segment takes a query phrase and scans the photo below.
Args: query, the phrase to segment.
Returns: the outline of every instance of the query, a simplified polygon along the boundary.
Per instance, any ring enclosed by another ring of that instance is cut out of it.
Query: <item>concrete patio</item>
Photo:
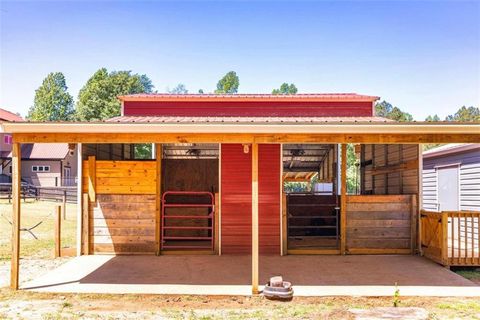
[[[23,285],[21,289],[48,292],[77,293],[137,294],[193,294],[216,295],[250,295],[251,260],[249,256],[202,256],[198,255],[182,256],[131,256],[91,255],[75,258],[49,273]],[[480,296],[480,288],[470,281],[422,257],[405,255],[376,256],[281,256],[260,256],[260,283],[266,283],[270,276],[281,275],[293,284],[296,296],[392,296],[397,282],[402,296]]]

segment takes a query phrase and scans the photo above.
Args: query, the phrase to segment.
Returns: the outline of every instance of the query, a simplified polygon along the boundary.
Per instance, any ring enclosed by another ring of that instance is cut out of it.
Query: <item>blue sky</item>
[[[60,71],[65,74],[70,93],[76,98],[80,88],[97,69],[105,67],[111,70],[128,70],[149,75],[159,93],[181,82],[194,94],[200,87],[207,92],[213,91],[219,78],[234,69],[240,77],[240,93],[265,93],[285,82],[294,82],[302,93],[323,92],[353,92],[376,95],[413,114],[416,120],[423,120],[427,115],[436,113],[443,117],[454,112],[462,105],[480,106],[480,1],[424,1],[286,2],[265,1],[261,2],[209,2],[67,1],[21,1],[11,2],[0,0],[0,106],[25,115],[32,104],[35,91],[49,72]]]

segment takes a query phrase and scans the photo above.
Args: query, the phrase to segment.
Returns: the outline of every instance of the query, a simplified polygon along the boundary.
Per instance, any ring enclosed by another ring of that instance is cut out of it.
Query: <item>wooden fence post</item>
[[[54,235],[55,241],[55,258],[57,258],[61,256],[61,218],[62,210],[61,206],[57,205],[56,207],[55,205],[55,218],[54,227],[55,237]]]

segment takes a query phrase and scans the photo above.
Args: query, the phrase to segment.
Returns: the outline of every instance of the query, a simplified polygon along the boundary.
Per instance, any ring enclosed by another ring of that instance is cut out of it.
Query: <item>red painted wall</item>
[[[251,153],[244,153],[242,144],[221,144],[221,242],[222,254],[251,253],[251,196],[252,192],[251,183]]]
[[[192,101],[188,102],[180,101],[152,101],[148,102],[140,101],[124,101],[124,115],[127,116],[296,116],[300,117],[313,116],[373,116],[372,111],[372,102],[365,101],[355,102],[306,102],[302,101],[292,102],[284,101],[276,102],[272,101],[258,102],[237,102],[233,101],[219,102],[206,101],[202,102]]]
[[[244,153],[242,144],[221,144],[221,218],[222,254],[251,253],[251,152]],[[280,254],[280,164],[280,145],[266,145],[259,145],[259,238],[260,254]]]
[[[280,185],[281,182],[280,177],[281,168],[280,155],[280,144],[260,144],[259,147],[259,245],[261,254],[280,254],[280,208],[281,204]]]

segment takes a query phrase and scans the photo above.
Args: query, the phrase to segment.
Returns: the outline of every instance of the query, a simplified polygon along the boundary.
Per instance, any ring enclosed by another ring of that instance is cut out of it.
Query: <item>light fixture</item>
[[[249,151],[250,145],[248,144],[243,144],[243,151],[245,154],[249,153]]]

